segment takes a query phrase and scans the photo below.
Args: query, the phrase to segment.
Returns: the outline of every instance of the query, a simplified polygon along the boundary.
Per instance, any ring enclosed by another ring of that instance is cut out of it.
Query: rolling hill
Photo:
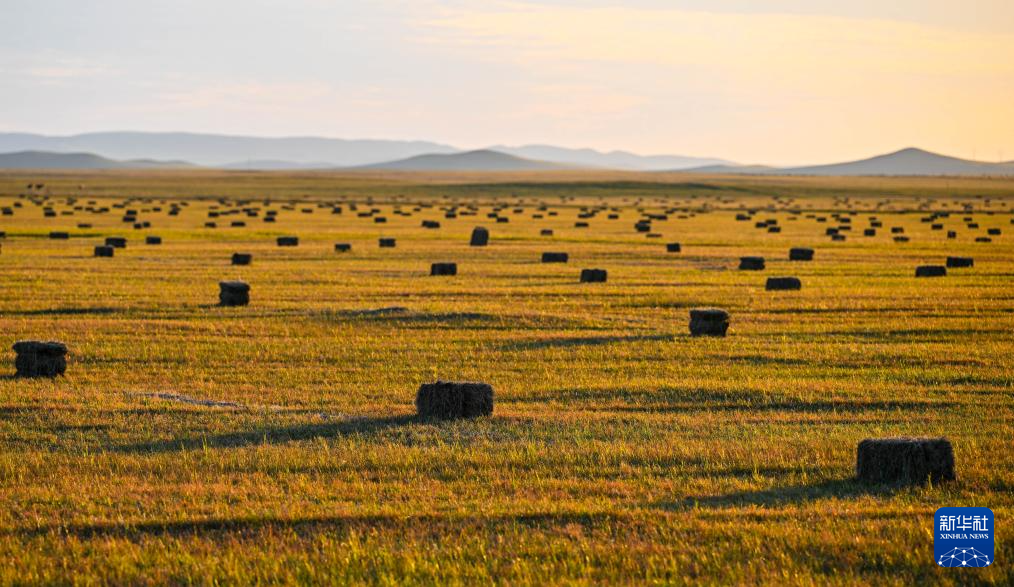
[[[193,164],[183,161],[160,161],[141,159],[123,161],[106,158],[90,153],[58,153],[39,151],[22,151],[10,153],[0,153],[0,169],[161,169],[194,167]]]
[[[1014,162],[995,163],[968,160],[943,155],[916,148],[907,148],[898,151],[861,160],[824,165],[783,168],[760,166],[740,166],[732,165],[700,167],[684,170],[699,173],[721,173],[767,175],[858,176],[1014,176]]]
[[[564,164],[528,159],[492,150],[485,149],[451,154],[426,154],[389,162],[360,167],[366,169],[416,171],[525,171],[575,168]]]

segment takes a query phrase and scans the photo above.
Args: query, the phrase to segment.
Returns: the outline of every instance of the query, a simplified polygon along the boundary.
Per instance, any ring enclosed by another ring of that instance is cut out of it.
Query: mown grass
[[[0,380],[0,583],[501,583],[1009,584],[1014,500],[1014,259],[1011,181],[935,180],[507,176],[495,178],[316,174],[195,173],[0,175],[0,207],[22,202],[13,216],[1,216],[0,321],[7,345],[21,338],[59,339],[72,348],[67,376],[53,381]],[[851,481],[855,446],[863,437],[946,434],[955,444],[959,481],[926,488],[866,487]],[[932,560],[932,515],[938,506],[991,506],[997,518],[997,562],[987,569],[941,569]],[[493,418],[441,424],[416,420],[412,401],[418,384],[438,378],[486,380],[497,389]],[[120,221],[123,209],[49,218],[21,192],[29,179],[45,182],[54,209],[129,202],[153,228],[138,231]],[[728,308],[734,322],[726,340],[689,338],[687,310],[704,304]],[[914,279],[915,265],[942,262],[949,253],[974,256],[976,265],[939,279]],[[847,241],[832,244],[821,224],[806,215],[857,209]],[[217,282],[240,277],[252,285],[250,307],[217,307]],[[242,216],[206,217],[213,205],[224,211],[239,199],[242,207],[280,210],[277,224]],[[639,209],[681,209],[653,225],[659,240],[633,232]],[[778,221],[784,232],[773,235],[733,217],[745,207]],[[793,274],[804,281],[801,292],[765,292],[764,279]],[[599,213],[586,229],[573,228],[582,205],[617,208],[618,221]],[[93,258],[92,247],[113,234],[130,240],[112,259]],[[930,210],[951,211],[944,228],[960,231],[954,241],[919,220]],[[439,206],[473,201],[478,215],[446,220]],[[591,266],[609,270],[608,284],[578,284],[578,273]],[[738,256],[765,255],[766,272],[735,271]],[[469,248],[467,234],[479,224],[492,230],[489,248]],[[429,278],[430,262],[457,261],[458,277]],[[790,246],[814,246],[813,263],[789,263]],[[347,210],[349,200],[389,218],[384,226]],[[567,265],[540,265],[542,251],[567,251]],[[884,221],[876,237],[861,236],[871,214]],[[237,250],[255,255],[249,268],[228,264]],[[299,235],[299,248],[277,248],[275,236]],[[996,226],[1005,232],[990,244],[973,240]],[[911,242],[894,243],[889,227],[903,226]],[[13,352],[0,356],[0,373],[13,374]],[[177,218],[164,213],[173,201],[189,202]],[[397,237],[397,249],[378,249],[379,236]],[[67,242],[46,239],[50,229],[72,232]],[[334,216],[321,202],[345,202],[344,214]],[[485,217],[502,203],[506,225]],[[145,234],[161,234],[164,245],[144,246]],[[334,242],[352,242],[352,253],[334,253]],[[420,229],[422,219],[440,220],[440,230]],[[665,253],[668,241],[682,242],[682,254]]]

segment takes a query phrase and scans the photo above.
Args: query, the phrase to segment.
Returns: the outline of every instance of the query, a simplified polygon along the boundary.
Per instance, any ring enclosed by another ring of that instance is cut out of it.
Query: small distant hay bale
[[[946,276],[947,272],[945,266],[937,265],[925,265],[916,267],[915,277],[937,277]]]
[[[543,229],[539,232],[541,236],[553,236],[555,232],[551,229]]]
[[[445,420],[463,418],[472,418],[482,416],[489,416],[493,414],[494,392],[492,386],[484,383],[466,382],[450,382],[438,381],[434,383],[423,383],[417,392],[416,403],[418,414],[421,418]]]
[[[220,305],[225,306],[243,306],[249,304],[249,296],[250,286],[246,283],[242,281],[222,281],[220,284]]]
[[[432,263],[430,276],[453,276],[457,275],[457,267],[456,263]]]
[[[233,265],[237,265],[242,266],[249,265],[252,260],[252,254],[248,253],[237,253],[232,254],[231,263]]]
[[[94,248],[94,257],[106,257],[110,258],[114,256],[114,247],[106,245],[99,245]]]
[[[569,258],[568,253],[562,252],[545,252],[542,254],[541,261],[543,263],[567,263]]]
[[[957,232],[955,231],[948,231],[947,234],[947,238],[950,239],[956,239],[957,237]]]
[[[768,291],[776,291],[801,290],[801,280],[795,277],[769,277],[766,282],[765,289]]]
[[[12,347],[16,354],[15,366],[17,377],[54,377],[65,374],[67,349],[64,343],[53,341],[37,341],[28,340],[16,342]]]
[[[951,268],[966,268],[974,266],[974,259],[971,257],[959,257],[949,256],[946,260],[946,267]]]
[[[145,239],[145,244],[150,245],[162,245],[162,238],[159,236],[147,236]]]
[[[428,220],[422,220],[422,228],[433,229],[439,229],[441,226],[438,221]]]
[[[763,257],[753,256],[740,257],[740,261],[739,270],[765,270],[765,260]]]
[[[61,231],[54,231],[49,233],[49,238],[55,240],[65,240],[69,239],[69,233]]]
[[[396,245],[396,238],[379,238],[379,248],[394,248]]]
[[[281,236],[276,239],[277,246],[282,247],[293,247],[298,246],[299,242],[299,238],[296,236]]]
[[[895,236],[893,240],[898,243],[906,243],[910,241],[910,238],[906,236]]]
[[[726,310],[715,308],[701,308],[690,310],[690,321],[689,325],[691,336],[708,336],[725,337],[730,323],[729,314]]]
[[[902,227],[892,227],[891,229],[891,233],[894,234],[903,234],[904,232],[904,228]]]
[[[872,228],[869,228],[864,230],[864,236],[867,237],[872,237],[876,236],[876,229]]]
[[[975,237],[975,242],[980,243],[989,243],[993,240],[989,237],[977,237],[976,239]]]
[[[987,234],[995,236],[998,236],[1002,234],[1002,232],[1000,228],[991,228],[987,230]]]
[[[603,269],[582,269],[580,276],[580,283],[605,283],[607,280],[607,270]]]
[[[578,221],[580,222],[575,222],[574,227],[577,228],[586,228],[590,227],[588,222]]]
[[[781,233],[782,230],[780,226],[770,226],[766,229],[768,233]]]
[[[681,252],[681,247],[680,243],[666,243],[666,251],[672,253],[677,253]]]
[[[835,234],[831,236],[831,240],[835,242],[841,242],[846,240],[846,235],[840,234]]]
[[[217,226],[218,225],[214,222],[206,222],[204,225],[205,228],[216,228]]]
[[[334,248],[335,252],[349,252],[351,249],[351,243],[335,243]]]
[[[896,438],[866,439],[859,443],[857,448],[856,475],[859,481],[876,484],[907,485],[921,485],[929,481],[933,483],[955,480],[955,465],[952,445],[947,438],[917,438],[900,437]]]
[[[789,252],[789,261],[812,261],[814,254],[814,250],[811,248],[804,248],[799,247],[795,248],[791,248]]]
[[[107,237],[105,240],[105,245],[116,248],[126,248],[127,243],[127,239],[124,237]]]
[[[230,224],[231,227],[245,227],[246,225],[245,221],[240,221],[236,220],[238,221],[232,221]]]
[[[487,246],[489,241],[489,230],[483,227],[475,227],[471,233],[470,242],[470,246],[479,247]]]

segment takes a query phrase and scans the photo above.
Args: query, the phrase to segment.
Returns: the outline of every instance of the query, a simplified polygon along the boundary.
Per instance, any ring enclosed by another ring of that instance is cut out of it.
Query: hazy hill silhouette
[[[476,150],[462,153],[448,154],[426,154],[399,160],[361,167],[365,169],[401,170],[410,171],[525,171],[559,169],[565,169],[572,166],[557,163],[527,159],[491,150]]]
[[[843,176],[930,176],[943,175],[966,176],[1005,176],[1014,175],[1014,166],[1011,162],[995,163],[967,160],[943,155],[916,148],[907,148],[898,151],[861,160],[833,164],[785,168],[758,166],[708,166],[696,168],[687,171],[706,173],[763,174],[788,175]]]
[[[134,168],[138,169],[151,168],[178,168],[195,167],[191,164],[184,161],[159,161],[143,159],[137,160],[120,161],[98,156],[90,153],[56,153],[37,151],[23,151],[11,153],[0,153],[0,168],[7,169],[117,169]]]

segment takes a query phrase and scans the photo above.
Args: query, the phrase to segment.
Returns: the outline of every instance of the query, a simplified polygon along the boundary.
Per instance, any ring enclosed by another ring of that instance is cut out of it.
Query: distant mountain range
[[[476,150],[462,153],[420,155],[395,161],[365,166],[364,169],[415,171],[529,171],[574,168],[579,166],[529,159],[493,150]]]
[[[1014,162],[994,163],[961,159],[912,148],[857,161],[814,166],[784,168],[755,165],[740,165],[719,159],[664,155],[644,156],[621,151],[601,152],[589,149],[573,149],[544,145],[513,147],[502,146],[471,151],[426,141],[350,140],[313,137],[269,138],[183,133],[111,132],[58,137],[18,133],[0,133],[0,168],[46,168],[85,169],[206,167],[243,170],[271,170],[360,169],[420,171],[522,171],[585,168],[621,170],[690,172],[720,174],[850,176],[952,175],[977,176],[1014,176]]]
[[[0,169],[137,169],[180,168],[195,167],[186,161],[159,161],[144,159],[122,160],[115,160],[88,153],[60,153],[36,151],[21,151],[10,153],[0,153]]]
[[[714,165],[682,170],[701,173],[716,173],[770,175],[850,176],[1014,176],[1014,162],[993,163],[968,160],[946,156],[915,148],[907,148],[895,152],[855,161],[824,165],[788,168],[761,166]]]
[[[447,145],[424,141],[352,140],[312,137],[270,138],[190,133],[103,132],[64,136],[50,136],[22,133],[0,133],[0,153],[21,151],[86,152],[112,159],[124,160],[138,158],[157,160],[184,160],[200,166],[240,169],[314,169],[358,167],[390,162],[422,155],[460,153],[468,151]],[[571,166],[637,170],[665,170],[730,163],[719,159],[686,157],[666,155],[644,156],[618,151],[604,153],[589,149],[573,149],[541,145],[515,147],[492,147],[488,149],[522,158],[564,164]]]

